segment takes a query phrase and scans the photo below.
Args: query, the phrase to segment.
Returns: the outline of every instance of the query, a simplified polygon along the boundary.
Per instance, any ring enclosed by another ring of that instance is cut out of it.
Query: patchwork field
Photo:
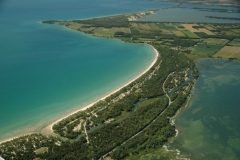
[[[94,35],[98,36],[113,37],[116,32],[119,32],[130,33],[129,28],[120,28],[116,27],[110,28],[99,27],[93,30]]]
[[[193,32],[198,32],[198,30],[192,27],[195,26],[199,26],[196,24],[182,24],[182,26],[184,26],[188,31]]]
[[[53,22],[56,24],[65,25],[66,27],[81,31],[101,37],[113,37],[124,41],[138,43],[142,43],[157,44],[163,46],[172,48],[173,50],[177,50],[181,53],[183,53],[190,58],[195,60],[196,59],[210,57],[235,58],[240,59],[239,53],[240,41],[240,25],[236,24],[232,25],[210,24],[192,24],[172,23],[148,22],[148,23],[128,21],[122,21],[118,18],[112,18],[108,23],[104,23],[108,20],[105,18],[99,19],[96,22],[93,20],[82,23],[78,21]],[[115,21],[113,24],[113,19],[122,27],[116,27]],[[51,20],[49,23],[53,23]],[[105,24],[106,26],[102,25]]]
[[[240,38],[236,38],[229,43],[228,44],[228,45],[235,46],[240,46]]]
[[[97,28],[95,27],[90,27],[86,28],[82,27],[80,30],[84,32],[92,31]]]
[[[164,23],[164,25],[168,28],[175,27],[170,23]]]
[[[234,46],[226,46],[224,47],[216,53],[213,57],[220,58],[218,57],[225,58],[235,58],[240,59],[240,47]]]
[[[162,23],[158,23],[156,24],[160,29],[164,29],[167,30],[168,28]]]
[[[188,30],[183,30],[185,31],[181,31],[190,38],[200,38],[195,34],[193,33]]]
[[[71,23],[72,22],[65,24],[66,27],[76,30],[82,27],[83,25],[84,24]],[[61,25],[61,22],[58,23]]]
[[[208,44],[217,45],[224,45],[230,41],[226,39],[211,38],[206,38],[208,39],[203,39],[203,42]]]
[[[198,32],[202,32],[207,34],[208,35],[216,35],[216,34],[204,28],[200,28],[199,27]]]
[[[186,27],[184,28],[192,32],[202,32],[207,34],[208,35],[216,35],[216,34],[210,31],[212,29],[214,28],[211,27],[206,25],[204,25],[208,27],[206,28],[193,28],[196,27],[204,27],[204,26],[196,24],[182,24],[182,26]],[[209,30],[207,28],[211,29]]]
[[[211,26],[206,24],[201,24],[201,26],[209,30],[213,30],[215,29]]]
[[[135,29],[138,29],[139,27],[137,23],[131,23],[131,27]]]
[[[171,24],[166,23],[164,24],[168,30],[173,31],[178,31],[177,27],[176,29],[175,26]]]
[[[165,34],[172,34],[172,31],[171,31],[167,29],[161,29],[161,31]]]
[[[210,58],[211,57],[220,50],[223,46],[217,45],[202,44],[198,44],[200,45],[197,45],[191,48],[191,53],[189,54],[187,54],[187,56],[192,58],[193,59],[197,59],[206,57]]]
[[[240,35],[240,29],[233,29],[232,31],[237,34]]]
[[[94,30],[94,35],[99,36],[106,36],[113,37],[115,32],[111,31],[111,29],[103,28],[104,27],[99,27]]]
[[[154,23],[149,23],[149,25],[152,29],[153,30],[159,31],[161,29]]]
[[[173,25],[176,29],[181,30],[185,30],[184,26],[183,26],[180,24],[172,24],[172,27]]]
[[[182,37],[186,37],[186,36],[183,32],[179,31],[171,31],[177,36]]]
[[[169,27],[168,30],[173,31],[179,31],[177,28],[173,27]]]
[[[152,30],[152,28],[146,23],[139,23],[138,26],[139,24],[139,29],[142,30]]]
[[[223,31],[222,33],[225,35],[232,35],[237,33],[230,31],[229,31]]]

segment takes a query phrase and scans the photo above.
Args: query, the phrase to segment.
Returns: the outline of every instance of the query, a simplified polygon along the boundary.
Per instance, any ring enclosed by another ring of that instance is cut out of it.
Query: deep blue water
[[[59,26],[53,25],[41,24],[40,22],[44,20],[61,20],[82,19],[127,13],[176,5],[172,3],[149,2],[134,0],[90,0],[86,1],[82,0],[35,0],[37,1],[26,0],[18,1],[16,0],[0,1],[0,110],[1,115],[0,122],[0,140],[24,133],[35,132],[62,116],[71,112],[99,98],[122,85],[139,74],[150,65],[153,60],[154,56],[152,48],[148,46],[140,44],[131,44],[108,39],[94,37]]]

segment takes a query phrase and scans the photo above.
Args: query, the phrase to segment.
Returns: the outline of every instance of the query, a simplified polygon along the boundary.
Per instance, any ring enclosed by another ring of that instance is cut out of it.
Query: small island
[[[172,23],[148,22],[138,22],[137,19],[148,14],[154,14],[155,11],[148,11],[144,12],[83,20],[63,21],[51,20],[42,22],[48,24],[63,25],[71,29],[95,36],[106,38],[112,38],[131,43],[141,43],[150,45],[154,47],[156,52],[156,58],[154,62],[146,72],[138,78],[113,94],[82,110],[74,113],[66,117],[43,129],[41,134],[35,134],[23,136],[4,143],[0,144],[0,155],[7,159],[37,159],[138,159],[142,156],[157,150],[164,158],[164,154],[161,151],[162,146],[175,136],[177,131],[175,127],[172,123],[172,119],[180,108],[187,106],[191,95],[191,90],[198,77],[198,72],[194,60],[205,58],[216,58],[235,59],[240,60],[240,34],[239,32],[240,24],[207,24],[202,23],[196,24]]]

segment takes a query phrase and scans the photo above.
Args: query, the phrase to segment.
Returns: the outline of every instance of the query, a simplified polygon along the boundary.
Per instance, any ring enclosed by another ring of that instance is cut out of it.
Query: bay
[[[113,15],[134,12],[164,7],[172,6],[176,4],[170,3],[149,2],[134,0],[100,0],[91,0],[87,1],[81,0],[39,0],[35,1],[25,0],[20,1],[14,0],[1,1],[0,6],[0,103],[0,111],[1,115],[0,126],[0,140],[31,132],[39,132],[43,127],[59,118],[96,100],[109,93],[138,75],[142,72],[150,65],[154,58],[153,49],[147,45],[126,43],[115,40],[94,37],[75,31],[67,29],[61,26],[43,24],[39,23],[44,20],[51,20],[55,19],[60,20],[83,19]]]
[[[174,139],[173,143],[169,145],[171,149],[178,149],[183,157],[196,160],[201,159],[209,160],[216,159],[228,159],[235,160],[239,159],[240,151],[240,129],[239,125],[240,117],[240,68],[240,63],[235,61],[210,59],[204,59],[197,62],[199,73],[199,77],[193,91],[193,98],[188,108],[183,110],[176,118],[175,122],[179,132],[178,137]]]
[[[207,18],[206,16],[227,17],[235,18],[239,18],[240,16],[239,10],[240,8],[236,7],[218,6],[205,5],[193,4],[184,4],[177,7],[176,7],[165,9],[161,9],[154,14],[146,16],[145,18],[141,18],[137,20],[140,21],[144,21],[165,22],[170,22],[191,23],[240,23],[240,20],[219,19],[211,18]],[[229,12],[223,12],[220,10],[225,10]]]

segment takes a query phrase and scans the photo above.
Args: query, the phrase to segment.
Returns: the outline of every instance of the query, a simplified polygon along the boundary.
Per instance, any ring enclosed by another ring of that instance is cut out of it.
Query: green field
[[[144,30],[152,30],[152,28],[146,23],[139,23],[138,26],[139,24],[139,29]]]
[[[192,46],[192,51],[189,56],[195,57],[196,58],[211,57],[220,50],[223,46],[219,45],[214,45],[204,44],[201,44],[197,45],[193,47]]]
[[[224,45],[230,41],[226,39],[211,38],[206,38],[208,39],[203,39],[203,42],[207,44],[218,45]]]
[[[168,30],[173,31],[180,31],[174,27],[169,27]]]
[[[97,28],[95,27],[83,28],[83,26],[80,30],[84,32],[91,31],[92,31]]]
[[[46,152],[48,152],[48,148],[46,147],[42,147],[36,150],[35,151],[36,154],[39,155],[37,154],[42,154]]]
[[[131,28],[138,29],[139,29],[139,27],[137,23],[131,23]]]
[[[168,29],[165,25],[161,23],[157,23],[156,25],[161,29],[163,29],[167,30]]]
[[[119,32],[130,33],[129,28],[117,28],[119,27],[107,28],[99,27],[93,30],[94,35],[98,36],[109,37],[113,37],[116,32]]]
[[[182,37],[186,37],[186,35],[180,31],[171,31],[177,36]]]
[[[233,32],[239,35],[240,35],[240,29],[232,29]]]
[[[154,23],[149,23],[149,26],[153,29],[151,30],[159,31],[161,29]]]
[[[228,43],[228,45],[235,46],[240,46],[240,38],[235,38],[235,39]]]
[[[168,30],[173,31],[178,31],[178,30],[177,27],[176,29],[174,25],[166,23],[164,23],[164,24]]]
[[[136,110],[147,106],[154,103],[155,102],[159,100],[159,98],[154,98],[152,99],[146,100],[138,105]]]
[[[117,38],[123,41],[130,41],[132,39],[129,37],[119,37]]]
[[[198,36],[188,30],[183,30],[185,31],[181,31],[190,38],[200,38]]]
[[[214,27],[210,25],[204,24],[202,24],[200,25],[209,30],[214,30]]]
[[[101,27],[97,28],[94,30],[94,35],[99,36],[113,37],[115,32],[110,29],[105,28]]]
[[[168,28],[175,27],[170,23],[164,23],[164,25]]]
[[[224,31],[222,32],[226,35],[233,35],[237,33],[230,31],[229,31]]]

